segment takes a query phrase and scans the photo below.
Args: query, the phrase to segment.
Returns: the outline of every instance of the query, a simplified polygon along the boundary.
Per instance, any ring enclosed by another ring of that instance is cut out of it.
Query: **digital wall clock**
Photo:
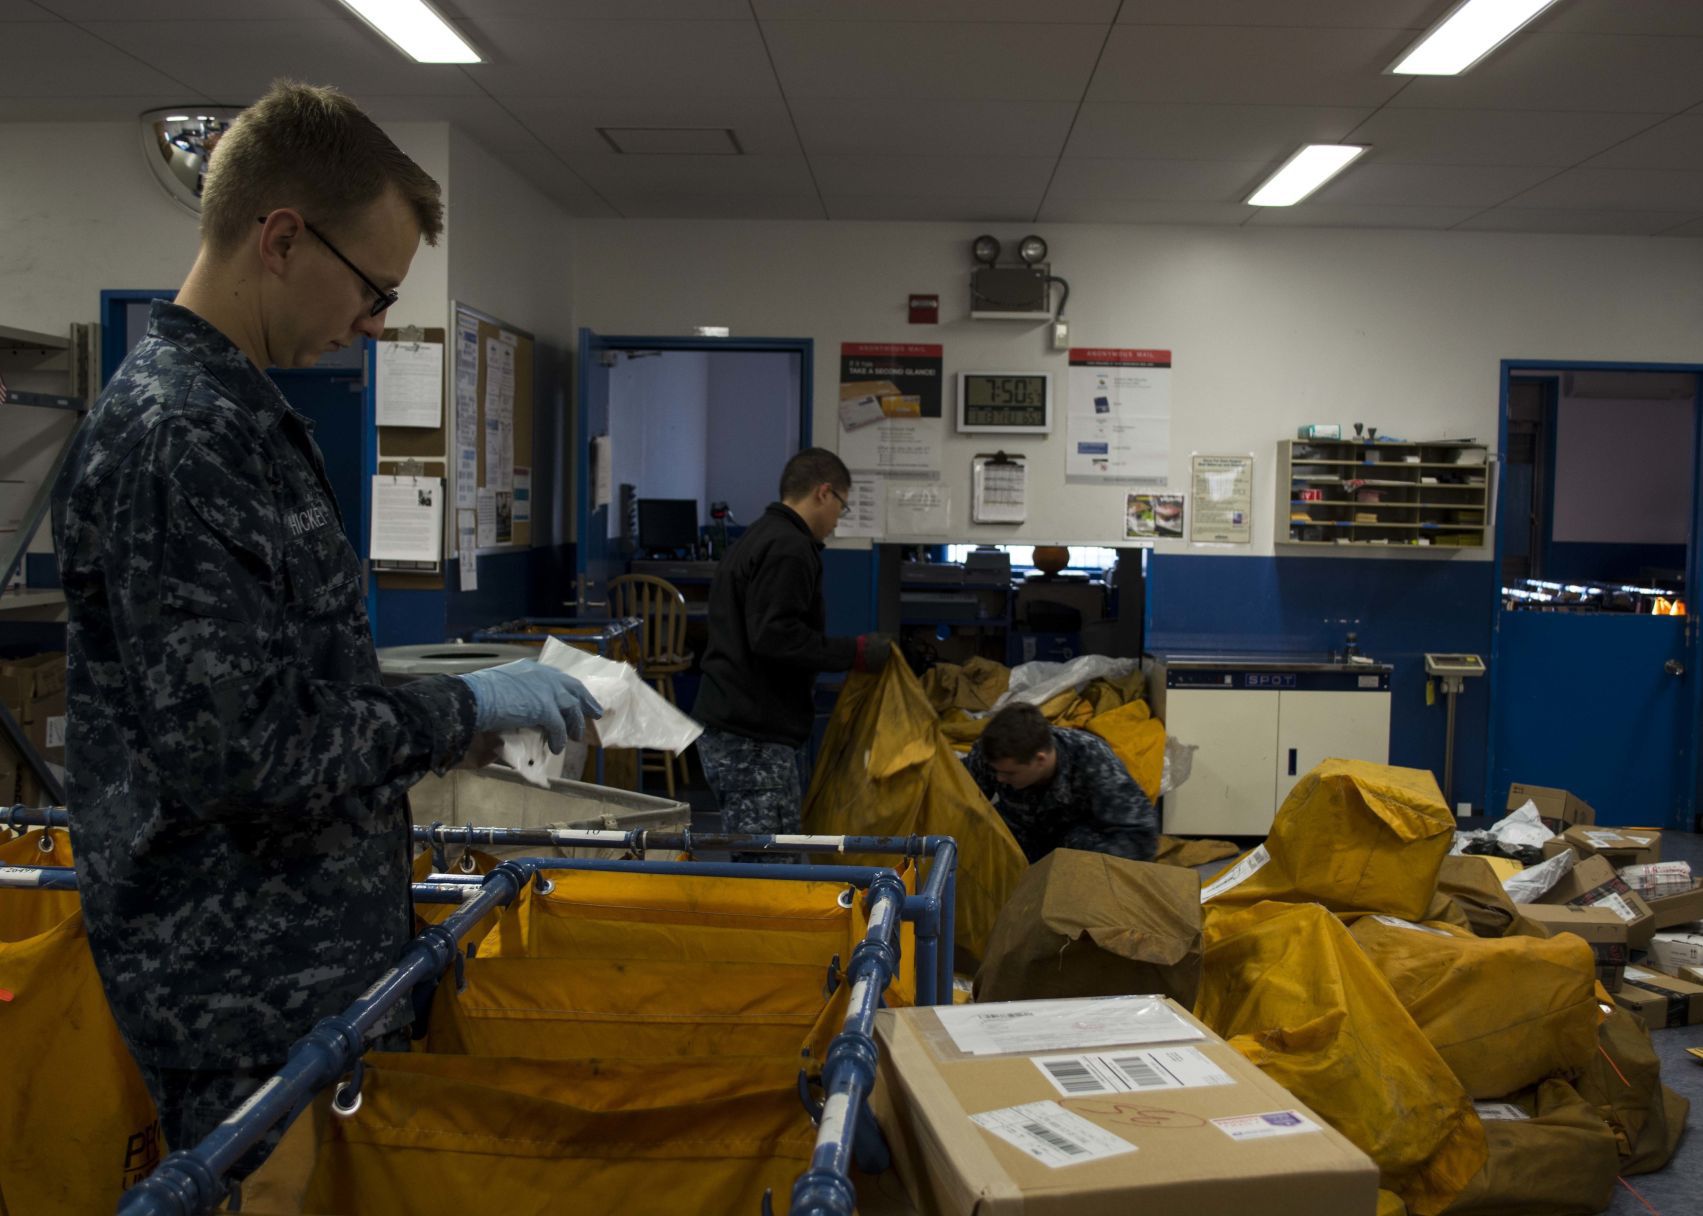
[[[958,382],[957,431],[969,432],[1046,435],[1051,429],[1053,406],[1050,373],[1022,372],[960,372]]]

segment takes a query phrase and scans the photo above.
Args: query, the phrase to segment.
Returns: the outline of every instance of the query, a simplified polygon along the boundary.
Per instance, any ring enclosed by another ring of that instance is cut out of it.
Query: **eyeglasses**
[[[340,261],[351,270],[376,297],[369,313],[371,317],[379,317],[397,302],[399,295],[398,291],[382,289],[376,284],[313,226],[303,219],[303,227],[322,244]],[[267,217],[259,217],[258,223],[265,224]]]
[[[842,519],[851,512],[848,500],[830,486],[828,491],[841,503],[841,510],[840,515]]]

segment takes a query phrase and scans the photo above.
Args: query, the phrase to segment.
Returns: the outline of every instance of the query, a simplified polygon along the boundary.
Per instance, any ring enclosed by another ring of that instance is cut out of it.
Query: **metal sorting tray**
[[[429,774],[409,790],[414,824],[425,827],[434,823],[519,828],[552,828],[678,831],[690,826],[691,811],[686,803],[636,792],[562,779],[551,779],[548,789],[535,786],[504,766],[490,766],[480,769],[453,770],[441,777]],[[497,856],[615,857],[623,851],[577,847],[499,846],[475,845]]]

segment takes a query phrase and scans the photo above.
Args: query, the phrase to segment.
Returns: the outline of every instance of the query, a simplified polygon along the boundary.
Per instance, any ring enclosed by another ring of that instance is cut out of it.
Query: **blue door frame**
[[[1686,556],[1685,597],[1687,611],[1683,625],[1684,696],[1679,734],[1680,802],[1668,813],[1666,826],[1697,831],[1703,810],[1699,797],[1703,782],[1703,750],[1699,745],[1699,732],[1703,727],[1703,632],[1699,619],[1703,572],[1703,364],[1649,363],[1539,359],[1504,359],[1500,363],[1498,452],[1507,451],[1510,384],[1517,374],[1556,371],[1594,371],[1680,373],[1695,376],[1698,387],[1693,399],[1693,435],[1691,516]],[[1503,678],[1503,606],[1501,593],[1503,499],[1507,478],[1499,478],[1491,589],[1495,597],[1490,665],[1491,701],[1490,728],[1486,742],[1486,784],[1484,807],[1494,816],[1505,803],[1506,783],[1499,778],[1497,747],[1497,706],[1510,691]],[[1562,656],[1562,661],[1574,661],[1587,662],[1587,656]]]

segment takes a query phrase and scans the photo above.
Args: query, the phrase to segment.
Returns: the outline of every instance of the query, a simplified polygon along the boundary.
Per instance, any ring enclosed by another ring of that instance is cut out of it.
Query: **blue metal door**
[[[1492,816],[1502,813],[1510,783],[1516,781],[1568,789],[1592,805],[1605,824],[1665,826],[1694,830],[1699,809],[1699,726],[1703,721],[1703,630],[1699,630],[1699,546],[1703,536],[1703,501],[1698,484],[1703,455],[1703,409],[1694,401],[1691,533],[1686,552],[1685,617],[1609,612],[1546,612],[1507,609],[1498,594],[1490,665],[1491,697],[1487,803]],[[1507,452],[1509,380],[1513,369],[1702,372],[1697,366],[1564,363],[1535,360],[1503,363],[1501,450]],[[1516,501],[1525,484],[1505,476],[1499,485],[1496,570],[1519,543],[1525,513]]]

